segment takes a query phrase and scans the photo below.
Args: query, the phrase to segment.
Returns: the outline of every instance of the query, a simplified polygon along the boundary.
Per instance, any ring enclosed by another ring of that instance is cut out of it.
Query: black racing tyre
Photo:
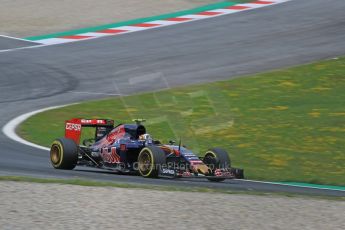
[[[212,148],[206,152],[204,158],[203,157],[203,162],[213,171],[217,170],[215,169],[226,168],[230,168],[231,166],[231,162],[228,152],[220,148]],[[211,181],[220,182],[220,181],[224,181],[226,179],[220,178],[207,178]]]
[[[140,151],[138,158],[138,169],[141,176],[145,177],[149,177],[153,178],[158,177],[158,174],[160,169],[162,165],[166,163],[166,159],[165,152],[161,149],[159,147],[153,146],[149,146],[144,148]]]
[[[50,157],[51,163],[55,169],[65,169],[70,170],[74,169],[77,163],[78,159],[78,147],[75,142],[71,139],[65,138],[59,138],[54,141],[51,146],[50,153]]]

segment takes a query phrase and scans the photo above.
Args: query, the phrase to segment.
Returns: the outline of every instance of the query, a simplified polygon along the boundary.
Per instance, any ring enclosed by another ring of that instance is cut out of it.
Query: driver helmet
[[[143,134],[139,136],[139,140],[144,141],[148,144],[152,144],[153,141],[151,136],[149,135],[151,134]]]

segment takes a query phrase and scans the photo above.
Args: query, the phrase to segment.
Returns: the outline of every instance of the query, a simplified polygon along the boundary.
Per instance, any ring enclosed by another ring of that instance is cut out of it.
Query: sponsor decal
[[[221,170],[220,169],[216,169],[214,173],[216,177],[217,176],[222,176],[223,174]]]
[[[81,123],[84,124],[106,124],[106,121],[104,120],[99,119],[95,120],[89,119],[81,119]]]
[[[175,171],[171,169],[162,169],[162,173],[164,174],[175,175]]]
[[[192,153],[183,153],[183,156],[190,157],[195,157],[196,155]]]
[[[118,134],[120,133],[117,132],[113,132],[109,134],[108,135],[106,138],[106,139],[109,143],[113,143],[115,140],[116,139],[118,138]]]
[[[104,162],[113,164],[116,163],[120,163],[120,157],[117,153],[116,151],[116,147],[114,147],[108,148],[106,147],[101,149],[101,156]]]
[[[224,171],[220,169],[216,169],[214,172],[214,175],[218,177],[233,177],[233,174],[232,173],[228,171]]]
[[[114,143],[116,139],[123,137],[125,135],[125,131],[124,128],[120,128],[122,127],[115,129],[110,132],[106,137],[106,139],[110,144]]]
[[[193,175],[188,171],[184,172],[183,172],[182,176],[186,177],[190,177]]]
[[[203,164],[204,163],[200,160],[191,160],[190,163],[193,167],[193,165]]]
[[[186,160],[192,164],[198,163],[202,163],[202,162],[199,158],[199,157],[194,154],[190,152],[188,153],[183,153],[182,155]]]
[[[65,128],[66,130],[77,131],[81,131],[81,124],[67,123],[66,124]]]

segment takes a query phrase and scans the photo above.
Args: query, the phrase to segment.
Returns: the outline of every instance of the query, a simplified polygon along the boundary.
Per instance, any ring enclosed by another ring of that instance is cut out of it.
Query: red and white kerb
[[[155,28],[183,23],[193,21],[215,17],[254,9],[277,4],[284,2],[291,1],[289,0],[259,0],[248,3],[235,5],[224,8],[217,9],[201,12],[194,14],[190,14],[168,19],[161,20],[157,20],[136,24],[126,26],[122,26],[113,28],[109,28],[97,31],[59,37],[43,39],[35,41],[36,42],[46,45],[60,44],[91,39],[108,36],[124,34],[139,31]]]

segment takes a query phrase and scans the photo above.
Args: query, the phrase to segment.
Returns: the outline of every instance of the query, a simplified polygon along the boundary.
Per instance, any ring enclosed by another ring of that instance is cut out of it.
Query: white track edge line
[[[9,38],[10,39],[23,41],[33,43],[35,43],[39,45],[40,43],[34,41],[28,40],[21,38],[14,37],[5,35],[0,35],[0,37]]]
[[[3,126],[2,131],[7,137],[13,140],[22,144],[26,145],[43,150],[45,150],[49,151],[50,149],[46,147],[35,144],[24,139],[17,135],[16,130],[16,129],[19,125],[21,123],[26,120],[30,117],[36,114],[46,111],[54,109],[61,108],[66,106],[78,104],[79,103],[72,103],[74,104],[69,104],[57,106],[53,106],[41,109],[26,113],[14,118],[8,122],[8,123]]]
[[[341,189],[331,188],[322,188],[309,186],[303,185],[299,185],[287,184],[278,182],[274,182],[258,181],[254,180],[238,179],[234,179],[240,181],[244,181],[258,183],[266,184],[279,185],[284,186],[297,187],[313,189],[324,190],[329,190],[345,192],[345,191]]]

